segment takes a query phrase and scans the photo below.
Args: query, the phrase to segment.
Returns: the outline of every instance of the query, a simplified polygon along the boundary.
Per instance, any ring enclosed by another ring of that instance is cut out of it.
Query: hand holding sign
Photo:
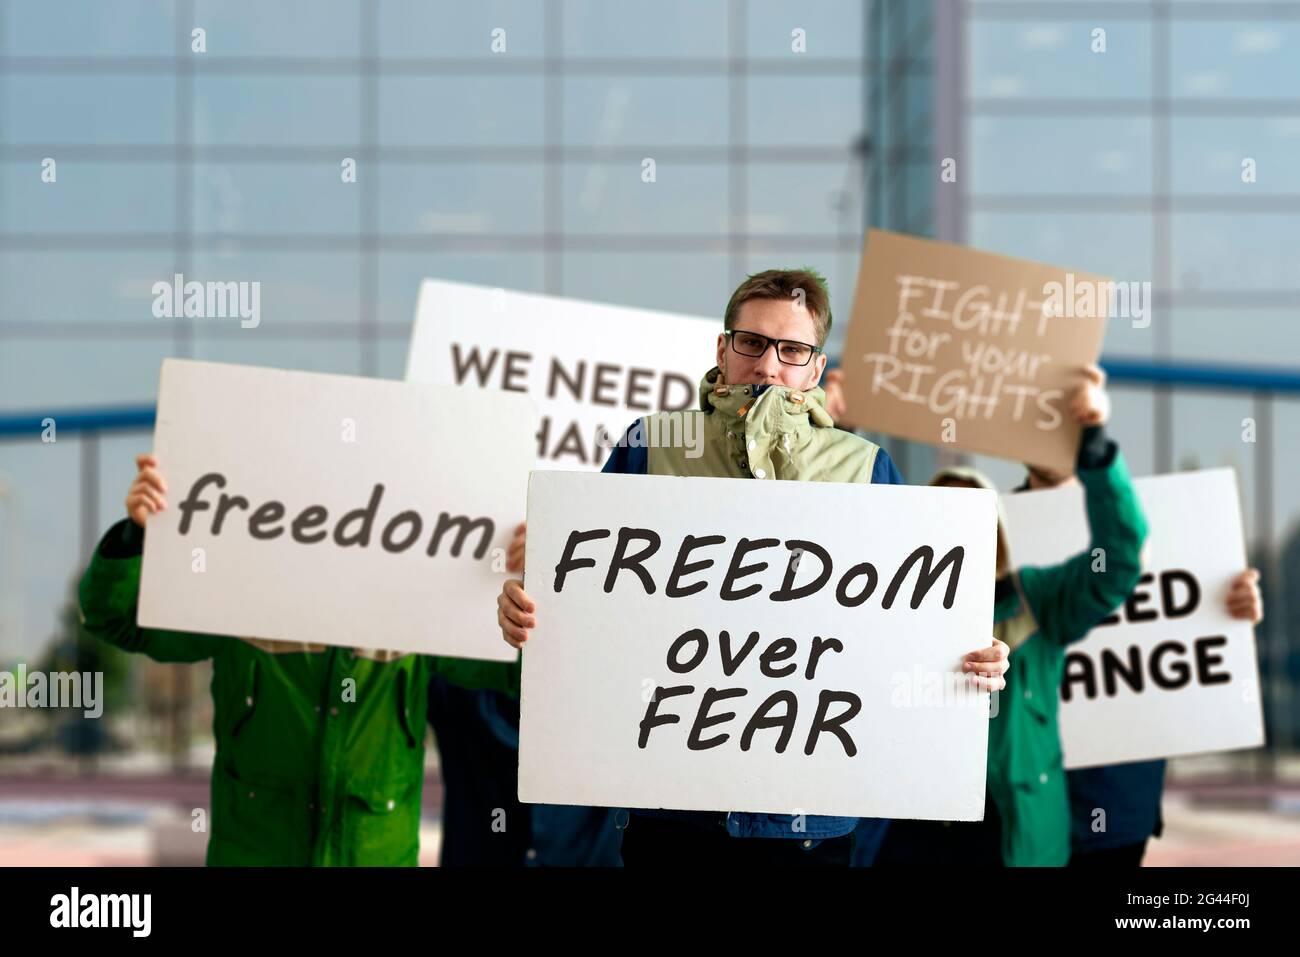
[[[521,523],[516,529],[507,550],[506,571],[513,573],[522,571],[524,567],[526,523]]]
[[[824,408],[834,421],[840,421],[848,410],[844,398],[843,384],[844,376],[842,369],[831,369],[826,372],[822,381],[822,387],[825,395]]]
[[[504,583],[502,593],[498,597],[498,620],[504,640],[514,649],[521,650],[529,635],[529,630],[537,626],[535,614],[536,606],[532,599],[524,592],[522,579],[510,579]]]
[[[1263,601],[1259,586],[1260,572],[1253,567],[1243,571],[1233,582],[1227,601],[1229,614],[1234,618],[1246,621],[1258,625],[1263,619]]]
[[[125,503],[128,516],[143,529],[148,515],[166,509],[165,495],[167,486],[158,468],[158,461],[153,455],[145,453],[136,456],[137,476],[129,488]]]
[[[1071,394],[1068,406],[1069,412],[1080,425],[1084,427],[1102,425],[1109,419],[1111,405],[1109,397],[1104,388],[1106,379],[1104,371],[1093,362],[1083,367],[1084,382],[1080,383]]]

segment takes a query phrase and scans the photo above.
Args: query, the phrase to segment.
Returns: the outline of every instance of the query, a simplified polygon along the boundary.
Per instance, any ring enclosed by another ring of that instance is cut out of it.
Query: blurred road
[[[205,773],[186,776],[103,776],[87,779],[45,776],[0,779],[0,866],[147,866],[153,864],[202,864],[206,835],[192,833],[190,810],[207,805],[208,779]],[[1216,785],[1212,787],[1171,788],[1166,794],[1164,812],[1166,825],[1163,837],[1151,843],[1145,863],[1149,866],[1300,866],[1300,786]],[[426,778],[421,829],[421,865],[436,866],[440,836],[441,779],[435,775]]]

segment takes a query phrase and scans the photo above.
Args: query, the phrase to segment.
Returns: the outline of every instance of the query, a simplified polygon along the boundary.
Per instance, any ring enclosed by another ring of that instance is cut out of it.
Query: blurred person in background
[[[439,866],[542,867],[620,866],[620,825],[626,823],[626,813],[604,808],[520,803],[518,797],[519,700],[497,691],[460,688],[437,673],[430,679],[428,716],[439,755],[444,792]],[[506,570],[518,573],[522,568],[522,554],[515,560],[513,548]]]
[[[1071,811],[1057,720],[1066,646],[1085,637],[1093,626],[1125,601],[1141,576],[1141,554],[1148,530],[1124,458],[1103,429],[1111,407],[1100,368],[1083,367],[1084,381],[1071,392],[1067,410],[1082,429],[1075,474],[1083,486],[1091,541],[1087,549],[1053,566],[1014,566],[1003,522],[999,519],[993,633],[1011,647],[1010,666],[989,730],[985,818],[979,822],[895,821],[884,839],[876,864],[961,863],[989,866],[1064,866],[1071,855]],[[995,489],[990,479],[971,467],[940,468],[930,485]],[[1100,548],[1106,561],[1099,567],[1094,558]]]
[[[1163,830],[1161,807],[1166,760],[1154,760],[1078,769],[1067,772],[1072,821],[1070,866],[1100,868],[1140,866],[1150,838],[1160,836]],[[1230,616],[1258,625],[1264,617],[1258,570],[1249,567],[1235,578],[1227,596],[1227,606]],[[1025,480],[1013,492],[1055,488],[1074,483],[1074,476],[1027,465]],[[1105,811],[1104,818],[1097,815],[1097,810]]]

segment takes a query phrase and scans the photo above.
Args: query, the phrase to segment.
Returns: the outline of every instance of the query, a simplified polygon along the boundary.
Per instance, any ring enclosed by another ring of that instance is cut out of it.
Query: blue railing
[[[1219,390],[1300,394],[1300,371],[1285,368],[1150,360],[1113,357],[1103,357],[1101,363],[1110,382]]]
[[[148,429],[153,427],[157,410],[153,405],[89,408],[87,409],[54,410],[0,415],[0,438],[39,438],[45,429],[47,420],[55,420],[56,433],[98,432]]]

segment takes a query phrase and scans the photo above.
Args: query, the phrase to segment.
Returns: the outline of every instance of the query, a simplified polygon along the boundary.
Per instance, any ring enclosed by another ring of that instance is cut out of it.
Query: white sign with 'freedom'
[[[1141,579],[1127,600],[1083,640],[1068,647],[1061,693],[1060,726],[1065,767],[1077,768],[1259,746],[1265,743],[1253,625],[1229,616],[1226,601],[1233,579],[1247,567],[1235,472],[1227,468],[1135,479],[1134,486],[1150,527]],[[1017,565],[1052,565],[1090,548],[1082,488],[1077,486],[1004,496],[1003,502],[1012,557]]]
[[[490,624],[503,577],[506,547],[523,510],[533,442],[533,404],[524,396],[485,394],[466,404],[463,390],[443,386],[169,359],[162,366],[154,449],[168,487],[167,508],[150,516],[145,537],[138,619],[141,627],[499,660],[515,655]]]
[[[983,816],[989,697],[960,672],[963,654],[991,644],[996,516],[994,493],[984,490],[534,471],[529,483],[526,590],[536,603],[537,622],[523,654],[518,798],[531,803],[978,821]]]

